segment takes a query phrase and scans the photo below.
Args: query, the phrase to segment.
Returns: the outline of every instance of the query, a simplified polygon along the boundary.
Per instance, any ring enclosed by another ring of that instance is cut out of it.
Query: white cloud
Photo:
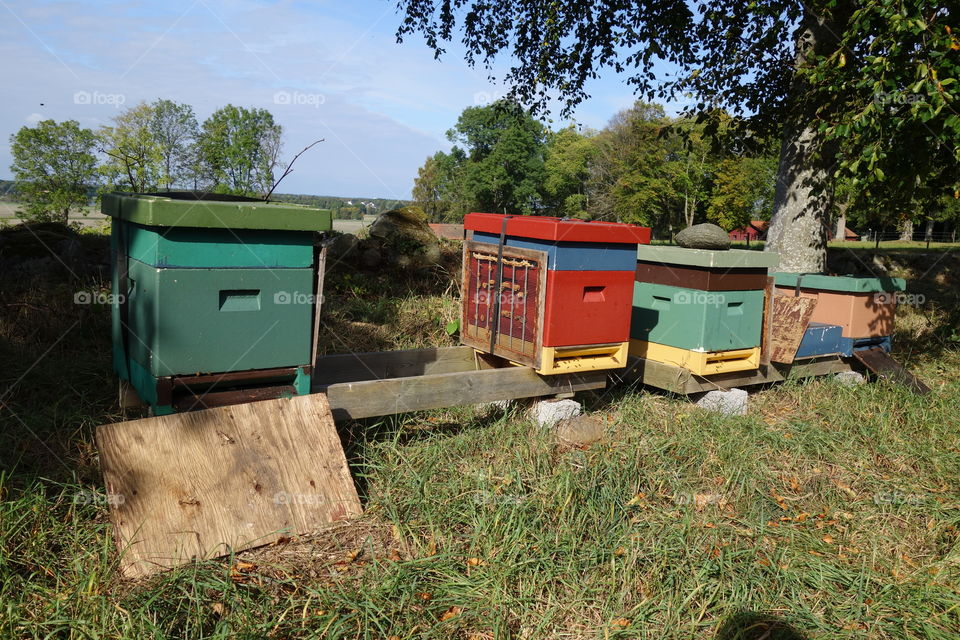
[[[30,126],[36,126],[40,121],[44,120],[44,116],[38,113],[32,113],[25,118],[25,122]]]

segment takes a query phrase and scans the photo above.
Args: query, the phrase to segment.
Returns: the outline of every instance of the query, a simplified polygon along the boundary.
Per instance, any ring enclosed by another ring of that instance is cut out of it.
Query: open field
[[[749,638],[954,639],[960,636],[960,293],[960,259],[950,251],[928,256],[864,252],[862,260],[892,260],[924,300],[902,309],[894,353],[935,389],[923,399],[886,383],[847,388],[827,378],[772,388],[753,394],[749,416],[725,417],[701,411],[683,399],[628,388],[579,398],[607,426],[605,439],[587,449],[565,446],[527,420],[523,408],[468,407],[341,425],[341,433],[366,511],[364,517],[326,532],[134,582],[120,579],[92,433],[97,424],[121,419],[110,365],[108,308],[73,304],[74,292],[109,288],[102,276],[3,279],[0,283],[0,524],[0,637],[111,638],[557,638],[744,639]],[[454,344],[443,327],[457,312],[457,246],[451,243],[443,267],[426,275],[330,272],[320,338],[323,352]],[[107,239],[90,233],[82,237],[91,253],[102,253]],[[783,633],[761,635],[775,621]]]

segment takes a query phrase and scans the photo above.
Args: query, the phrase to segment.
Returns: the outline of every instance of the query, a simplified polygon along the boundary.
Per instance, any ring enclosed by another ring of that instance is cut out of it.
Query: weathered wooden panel
[[[815,299],[810,298],[779,295],[775,295],[773,299],[772,322],[770,330],[770,358],[773,362],[792,363],[804,336],[806,329],[817,303]]]
[[[198,558],[207,558],[275,541],[282,536],[314,530],[325,524],[360,514],[361,507],[325,397],[321,393],[99,426],[97,440],[123,571],[127,576],[142,576]]]

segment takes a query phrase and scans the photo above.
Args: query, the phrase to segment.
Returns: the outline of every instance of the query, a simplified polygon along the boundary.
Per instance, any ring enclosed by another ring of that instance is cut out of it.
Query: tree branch
[[[292,172],[292,168],[297,159],[304,153],[317,144],[325,141],[325,139],[318,139],[307,146],[295,155],[285,169],[280,178],[275,181],[263,198],[264,202],[269,202],[269,198],[280,183],[284,179]]]

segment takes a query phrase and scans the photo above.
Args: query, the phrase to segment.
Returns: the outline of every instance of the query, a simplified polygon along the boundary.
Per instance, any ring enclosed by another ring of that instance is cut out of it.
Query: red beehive
[[[464,228],[473,232],[473,240],[465,242],[461,343],[533,368],[543,374],[625,367],[630,325],[637,244],[649,242],[650,229],[633,225],[539,217],[472,213],[465,217]]]

